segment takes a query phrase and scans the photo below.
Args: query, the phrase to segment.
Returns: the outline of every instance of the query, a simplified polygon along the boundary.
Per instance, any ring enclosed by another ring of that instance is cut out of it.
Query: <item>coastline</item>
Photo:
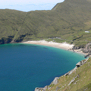
[[[73,44],[69,44],[65,42],[63,43],[59,43],[51,41],[50,42],[43,40],[39,40],[41,41],[31,41],[21,42],[24,44],[32,44],[41,45],[53,47],[66,50],[78,53],[78,54],[87,55],[87,53],[84,53],[80,50],[82,49],[77,49],[73,51],[72,48],[75,46]],[[84,63],[83,64],[79,64],[81,65],[79,66],[83,65],[88,59],[89,58],[85,59],[85,62],[81,61],[76,64],[75,68],[74,68],[63,75],[61,76],[66,76],[71,74],[75,71],[76,71],[78,67],[77,66],[78,63],[83,62]],[[49,91],[50,87],[48,86],[46,86],[41,88],[40,87],[36,87],[34,91],[46,91],[47,88]],[[50,83],[56,85],[58,83],[58,79],[61,77],[55,77],[53,81]],[[67,85],[69,85],[75,80],[73,80]]]
[[[73,51],[72,49],[74,45],[75,44],[69,44],[65,42],[61,43],[54,42],[52,41],[48,41],[50,42],[43,40],[39,40],[41,41],[30,41],[22,42],[20,43],[27,44],[32,44],[41,45],[53,47],[66,50],[75,52],[83,55],[87,55],[87,53],[84,53],[80,50],[82,49],[77,49]]]
[[[23,42],[21,43],[27,44],[31,44],[42,45],[54,47],[63,49],[68,50],[72,49],[74,45],[73,44],[69,44],[65,42],[63,43],[59,43],[51,41],[50,42],[43,40],[39,40],[41,41],[29,41]]]
[[[56,85],[60,82],[57,80],[62,79],[60,77],[65,77],[69,76],[73,73],[77,71],[76,70],[87,62],[89,58],[86,59],[81,61],[76,64],[75,68],[74,68],[63,75],[59,77],[57,77],[55,77],[53,81],[52,81],[50,85],[48,85],[47,85],[44,87],[36,87],[34,91],[46,91],[46,90],[50,91],[51,87],[49,86],[52,85]],[[68,84],[69,87],[75,80],[75,79],[79,77],[79,74],[71,80]],[[79,64],[80,62],[80,66],[78,68],[77,64]]]

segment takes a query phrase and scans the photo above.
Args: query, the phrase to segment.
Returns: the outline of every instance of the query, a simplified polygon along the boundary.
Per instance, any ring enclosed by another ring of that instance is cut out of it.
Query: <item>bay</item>
[[[58,77],[66,73],[71,70],[75,67],[76,63],[84,59],[84,57],[83,55],[68,51],[61,49],[45,46],[30,44],[3,44],[5,45],[0,45],[0,91],[34,91],[35,87],[44,87],[45,85],[49,85],[53,80],[56,77]]]

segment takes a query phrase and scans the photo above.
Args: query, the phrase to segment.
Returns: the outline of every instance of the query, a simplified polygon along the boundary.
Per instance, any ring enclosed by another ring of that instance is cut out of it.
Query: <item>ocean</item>
[[[34,91],[35,87],[43,87],[50,84],[53,80],[55,77],[59,77],[59,76],[63,75],[74,68],[77,62],[78,62],[84,59],[84,55],[79,54],[69,51],[52,47],[44,46],[40,45],[28,44],[24,44],[18,43],[16,44],[8,44],[0,45],[0,91]]]

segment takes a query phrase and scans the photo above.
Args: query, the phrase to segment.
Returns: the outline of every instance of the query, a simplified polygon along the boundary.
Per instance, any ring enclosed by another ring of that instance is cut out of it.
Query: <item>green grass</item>
[[[50,84],[49,88],[51,85],[51,89],[47,91],[56,91],[56,86],[57,87],[59,88],[57,91],[85,91],[83,90],[87,91],[91,91],[91,58],[89,58],[89,60],[85,63],[87,64],[85,64],[80,67],[70,75],[66,76],[64,76],[60,77],[58,84],[53,86]],[[69,85],[68,85],[72,79],[76,77],[78,74],[79,76]]]
[[[18,42],[32,40],[42,40],[44,39],[48,41],[52,41],[61,43],[62,42],[72,43],[76,46],[80,48],[85,47],[86,44],[90,42],[91,42],[91,0],[66,0],[62,3],[59,3],[51,10],[44,11],[46,10],[39,11],[35,11],[25,12],[14,10],[5,9],[5,10],[0,9],[0,44],[9,43],[12,41]],[[73,73],[69,76],[64,76],[60,77],[59,82],[57,85],[51,85],[49,86],[53,88],[47,91],[56,91],[56,87],[60,88],[59,89],[58,91],[82,91],[86,89],[86,91],[91,91],[91,59],[89,59],[88,62],[76,70],[77,71]],[[79,73],[79,78],[76,78],[74,82],[69,86],[68,85],[71,80],[78,75]],[[90,33],[85,33],[85,31],[90,31]],[[61,38],[59,39],[55,38],[57,37]]]
[[[91,7],[91,0],[66,0],[62,3],[58,3],[52,10],[46,10],[38,11],[22,12],[21,11],[5,9],[6,10],[0,10],[0,38],[2,39],[3,37],[8,38],[8,36],[15,36],[11,39],[14,41],[19,41],[17,42],[28,40],[42,39],[56,37],[60,37],[62,40],[55,39],[54,41],[59,42],[66,41],[66,42],[75,44],[77,46],[81,47],[86,45],[86,43],[91,42]],[[90,33],[88,34],[83,31],[90,31]],[[22,36],[24,37],[21,37]],[[83,42],[85,43],[82,43]]]

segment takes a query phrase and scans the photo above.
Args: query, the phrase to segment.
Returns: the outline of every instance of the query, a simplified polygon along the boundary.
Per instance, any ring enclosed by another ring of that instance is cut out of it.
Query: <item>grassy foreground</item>
[[[66,76],[61,76],[58,81],[58,84],[57,85],[53,85],[51,83],[49,87],[51,87],[51,89],[45,91],[91,91],[91,58],[89,58],[87,62],[83,65],[80,67],[70,75]],[[74,80],[69,86],[69,84],[74,78]]]

